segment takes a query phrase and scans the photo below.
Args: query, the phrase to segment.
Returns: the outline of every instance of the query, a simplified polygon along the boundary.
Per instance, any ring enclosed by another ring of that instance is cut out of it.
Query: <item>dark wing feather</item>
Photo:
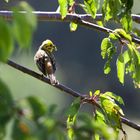
[[[41,72],[45,75],[46,75],[45,65],[44,61],[45,63],[45,57],[43,55],[43,57],[38,59],[36,62],[37,66]]]
[[[49,57],[53,67],[53,74],[56,70],[56,63],[54,55],[51,53],[47,53]]]

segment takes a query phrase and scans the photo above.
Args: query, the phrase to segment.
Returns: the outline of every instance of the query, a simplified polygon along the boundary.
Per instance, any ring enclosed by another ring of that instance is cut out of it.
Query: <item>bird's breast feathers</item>
[[[44,50],[38,50],[36,54],[35,55],[34,60],[36,61],[44,57],[47,57],[47,55]]]

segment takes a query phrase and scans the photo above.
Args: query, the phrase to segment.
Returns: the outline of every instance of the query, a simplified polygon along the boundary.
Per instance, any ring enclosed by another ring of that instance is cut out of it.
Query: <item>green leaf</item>
[[[101,105],[102,107],[105,112],[103,112],[107,115],[105,115],[105,119],[107,123],[108,124],[112,127],[117,130],[122,128],[121,123],[120,117],[120,113],[122,113],[122,109],[118,106],[112,98],[105,94],[102,94],[100,97]]]
[[[32,34],[34,31],[36,27],[37,21],[36,23],[36,18],[35,14],[32,13],[33,9],[25,2],[21,2],[19,6],[19,7],[14,8],[13,11],[14,9],[13,16],[13,34],[15,38],[15,39],[20,47],[22,48],[26,48],[30,46],[31,44],[32,38]],[[18,12],[21,11],[26,11],[26,15],[25,13]]]
[[[96,22],[99,26],[104,27],[103,22],[101,21],[96,21]]]
[[[132,29],[132,19],[131,14],[125,14],[121,19],[120,21],[122,25],[122,26],[125,30],[126,31],[131,31]]]
[[[31,96],[27,98],[27,100],[29,103],[29,104],[31,107],[33,114],[33,116],[34,120],[38,120],[41,116],[45,115],[47,108],[46,109],[46,104],[41,101],[38,97]]]
[[[89,14],[91,14],[91,15],[94,19],[96,16],[97,11],[99,8],[100,4],[100,0],[84,0],[84,3]]]
[[[104,60],[106,58],[108,47],[109,49],[112,45],[112,43],[111,43],[109,38],[105,38],[102,40],[101,47],[101,55]]]
[[[58,0],[60,8],[60,12],[63,20],[65,17],[66,17],[68,8],[68,1],[66,0]]]
[[[101,47],[101,55],[104,60],[107,56],[108,59],[104,66],[104,72],[105,74],[109,74],[111,70],[110,64],[113,56],[115,54],[116,50],[115,46],[114,46],[110,40],[110,38],[105,38],[102,40]]]
[[[127,65],[127,70],[134,81],[135,84],[139,84],[140,82],[140,53],[138,52],[134,43],[130,43],[132,44],[127,44],[129,52],[130,60],[128,67]]]
[[[109,74],[111,70],[110,61],[107,61],[104,66],[104,74]]]
[[[10,0],[6,0],[4,1],[8,3],[9,1]]]
[[[79,3],[79,5],[87,14],[88,12],[87,7],[83,4]]]
[[[69,115],[73,117],[76,113],[77,115],[77,111],[78,113],[80,106],[81,100],[78,96],[78,98],[76,98],[69,108],[66,113],[67,116],[69,116]]]
[[[119,38],[113,33],[109,33],[109,38],[113,40],[117,40]]]
[[[6,133],[6,126],[7,124],[14,115],[14,103],[13,98],[7,86],[8,85],[5,85],[0,79],[0,139],[4,139],[2,138],[6,135],[5,131]]]
[[[118,15],[122,9],[122,6],[120,1],[118,0],[104,0],[102,8],[102,10],[104,21],[107,21],[113,18],[115,20],[119,19],[118,18]]]
[[[103,16],[105,21],[107,21],[112,18],[111,7],[110,9],[109,1],[108,0],[104,0],[103,4],[102,9]]]
[[[117,131],[115,131],[111,128],[109,123],[107,119],[106,121],[105,113],[104,115],[101,111],[97,110],[96,109],[95,116],[95,126],[94,130],[96,131],[95,135],[97,135],[97,140],[100,139],[98,140],[102,139],[102,135],[105,139],[110,140],[116,140],[118,133],[115,132]],[[112,134],[109,134],[110,133]]]
[[[69,6],[73,6],[73,5],[75,2],[75,0],[68,0],[68,2]]]
[[[112,98],[113,99],[119,102],[119,103],[124,105],[124,103],[123,99],[119,96],[116,95],[112,92],[105,92],[104,95],[105,95]]]
[[[129,50],[125,50],[127,51],[124,51],[123,55],[122,53],[124,60],[125,65],[126,64],[131,60],[131,56],[130,55]]]
[[[75,22],[70,22],[70,31],[72,32],[77,30],[78,24],[74,23]]]
[[[14,46],[13,47],[14,41],[13,43],[13,38],[10,27],[8,23],[4,21],[5,20],[0,18],[0,61],[5,62],[7,61],[8,57],[12,54]]]
[[[101,92],[99,91],[101,90],[96,90],[94,93],[95,96],[99,96]]]
[[[131,38],[130,34],[128,34],[122,29],[116,29],[115,28],[114,33],[118,34],[122,37],[130,42],[132,42],[132,36]]]
[[[0,80],[0,119],[1,121],[1,117],[6,117],[8,114],[8,116],[12,114],[13,112],[13,108],[11,108],[15,106],[13,106],[14,104],[14,102],[11,94],[7,86]]]
[[[78,111],[79,111],[81,99],[78,97],[78,99],[77,97],[71,105],[67,112],[66,112],[68,116],[67,120],[67,124],[68,136],[70,140],[73,140],[74,135],[74,131],[72,126],[75,124],[76,119]]]
[[[116,65],[117,67],[117,75],[119,80],[123,85],[124,83],[124,79],[125,71],[125,67],[124,58],[123,54],[120,54],[117,59]]]

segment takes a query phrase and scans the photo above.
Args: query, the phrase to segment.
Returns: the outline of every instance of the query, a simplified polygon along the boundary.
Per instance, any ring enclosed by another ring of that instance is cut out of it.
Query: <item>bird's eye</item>
[[[52,44],[50,44],[50,47],[52,47]]]

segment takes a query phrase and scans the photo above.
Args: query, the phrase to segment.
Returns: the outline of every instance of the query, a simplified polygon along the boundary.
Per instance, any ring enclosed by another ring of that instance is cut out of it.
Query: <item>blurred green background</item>
[[[139,123],[140,125],[140,89],[135,89],[130,78],[127,75],[125,79],[125,84],[123,87],[118,80],[116,75],[116,71],[115,60],[112,64],[112,72],[108,75],[104,75],[103,70],[104,62],[100,55],[100,45],[102,40],[105,36],[105,34],[101,32],[94,30],[90,30],[79,26],[77,32],[69,32],[69,23],[53,22],[38,22],[38,26],[35,32],[33,37],[33,41],[31,49],[27,51],[22,50],[18,50],[17,51],[15,47],[15,52],[11,58],[16,62],[22,65],[30,68],[38,72],[39,72],[33,60],[33,57],[35,53],[42,41],[48,38],[52,40],[57,46],[58,50],[55,55],[57,62],[57,69],[56,76],[59,81],[64,84],[82,93],[88,93],[91,89],[94,93],[95,90],[99,89],[103,92],[107,91],[111,91],[123,97],[125,104],[123,108],[127,118]],[[69,95],[61,93],[62,92],[42,82],[8,66],[5,64],[0,64],[0,78],[7,84],[13,95],[15,100],[24,98],[26,96],[33,95],[41,97],[47,104],[58,104],[58,111],[63,111],[63,109],[70,105],[72,99]],[[57,0],[43,0],[39,1],[35,0],[28,0],[29,4],[36,10],[41,11],[55,11],[58,5]],[[139,132],[127,127],[126,131],[128,134],[128,140],[132,139],[139,140],[140,136]],[[9,8],[15,5],[20,1],[16,0],[12,0],[7,4],[1,0],[0,10],[11,9]],[[139,13],[139,8],[140,0],[134,0],[133,13]],[[135,24],[134,26],[140,26]],[[116,28],[112,26],[112,24],[111,27]]]

